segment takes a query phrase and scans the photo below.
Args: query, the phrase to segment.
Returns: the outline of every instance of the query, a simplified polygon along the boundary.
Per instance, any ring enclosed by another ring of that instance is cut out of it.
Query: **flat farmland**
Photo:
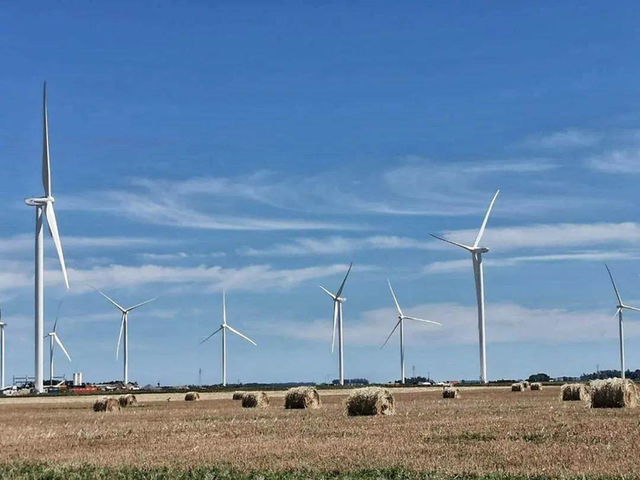
[[[164,468],[178,472],[198,467],[245,473],[257,472],[353,472],[375,469],[399,469],[405,472],[424,472],[444,477],[464,475],[482,476],[557,477],[636,477],[640,471],[640,409],[589,410],[580,402],[560,402],[558,388],[547,388],[538,392],[512,392],[504,387],[461,389],[461,399],[442,400],[440,389],[394,389],[398,414],[384,417],[347,417],[344,407],[347,392],[321,392],[323,404],[318,410],[284,410],[283,405],[284,392],[272,392],[270,407],[262,409],[245,409],[227,393],[206,394],[201,402],[185,402],[182,395],[147,394],[139,396],[139,406],[112,413],[96,413],[91,410],[92,397],[1,399],[0,404],[0,461],[4,466],[31,463],[76,468],[89,465],[112,468],[133,467],[144,469]]]

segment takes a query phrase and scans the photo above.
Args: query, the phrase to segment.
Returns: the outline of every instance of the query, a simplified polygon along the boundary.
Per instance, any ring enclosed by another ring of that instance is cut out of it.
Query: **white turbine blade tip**
[[[473,246],[474,248],[478,247],[483,235],[486,228],[487,223],[497,198],[501,190],[497,190],[491,202],[477,236]]]
[[[59,259],[65,283],[67,289],[69,289],[69,283],[65,261],[56,218],[53,203],[47,201],[45,209],[45,212],[50,233],[53,239],[54,243]]]

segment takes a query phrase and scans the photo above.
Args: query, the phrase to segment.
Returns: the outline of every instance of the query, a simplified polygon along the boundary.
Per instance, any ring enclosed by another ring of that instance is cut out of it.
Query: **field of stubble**
[[[397,415],[387,417],[346,417],[343,404],[347,395],[331,393],[322,395],[322,409],[306,411],[283,410],[283,392],[271,394],[271,406],[260,410],[244,409],[227,394],[211,394],[201,402],[184,402],[176,394],[169,403],[166,395],[141,395],[139,406],[116,413],[94,413],[90,407],[91,398],[0,400],[0,463],[6,466],[33,462],[38,464],[79,466],[88,464],[107,467],[167,468],[177,472],[196,467],[210,467],[237,472],[271,471],[340,472],[392,468],[410,472],[427,472],[441,476],[484,475],[573,477],[578,476],[637,477],[640,473],[640,410],[588,410],[579,402],[559,402],[557,388],[547,388],[540,392],[512,392],[506,389],[494,388],[462,389],[462,399],[442,400],[440,390],[415,390],[396,393]]]

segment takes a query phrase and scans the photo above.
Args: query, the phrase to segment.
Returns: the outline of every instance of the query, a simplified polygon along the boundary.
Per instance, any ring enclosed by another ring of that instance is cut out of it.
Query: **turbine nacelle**
[[[52,196],[46,196],[42,197],[32,198],[25,199],[25,204],[29,206],[44,206],[48,203],[55,203],[55,198]]]

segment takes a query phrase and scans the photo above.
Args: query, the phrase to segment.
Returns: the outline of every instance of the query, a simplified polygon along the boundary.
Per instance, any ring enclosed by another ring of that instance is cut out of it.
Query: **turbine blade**
[[[59,317],[60,310],[64,300],[63,300],[59,302],[59,303],[56,315],[56,317],[53,328],[53,331],[55,334],[57,326]]]
[[[401,322],[401,320],[398,320],[398,321],[389,335],[381,347],[381,349],[383,349],[385,345],[386,345]]]
[[[331,297],[334,301],[337,300],[337,297],[325,288],[323,286],[319,285],[320,288]]]
[[[116,352],[116,360],[118,359],[119,355],[119,350],[122,337],[124,328],[125,317],[125,313],[123,312],[118,340]]]
[[[623,305],[623,308],[626,309],[634,311],[639,311],[640,313],[640,308],[638,308],[626,305]]]
[[[495,202],[501,190],[497,190],[491,202],[479,231],[473,246],[474,248],[478,247],[484,233],[487,223]]]
[[[125,309],[122,307],[112,299],[109,297],[104,293],[95,287],[93,285],[92,288],[100,294],[115,306],[123,313],[125,313]]]
[[[227,324],[226,317],[226,291],[223,290],[223,324],[225,325]]]
[[[254,345],[255,346],[257,346],[257,343],[256,343],[248,337],[231,327],[232,326],[227,325],[226,328],[228,328],[230,331],[243,338]]]
[[[135,305],[126,309],[127,312],[131,311],[142,306],[152,302],[156,300],[159,297],[155,297],[151,299],[141,303]]]
[[[440,240],[462,248],[470,252],[472,252],[474,247],[470,247],[466,245],[459,243],[437,236],[433,234],[429,234],[433,237]]]
[[[54,332],[53,337],[56,342],[60,347],[64,353],[67,357],[70,362],[72,361],[71,358],[68,353],[64,346],[60,340],[57,334],[56,335]]]
[[[615,283],[611,272],[607,264],[605,262],[605,266],[607,270],[611,281],[617,298],[620,305],[624,304],[623,303],[623,302],[620,295]]]
[[[333,353],[334,351],[336,335],[338,316],[338,308],[339,308],[338,304],[335,300],[334,303],[334,307],[333,324],[332,343],[331,352]]]
[[[224,328],[222,327],[220,327],[199,343],[199,345],[201,345],[207,341]]]
[[[43,89],[43,148],[42,171],[42,179],[45,195],[47,197],[51,195],[51,180],[50,165],[49,144],[48,117],[47,104],[46,83],[45,81]]]
[[[346,282],[352,268],[353,264],[353,262],[351,262],[348,270],[339,289],[336,294],[336,297],[340,298],[341,295]]]
[[[52,202],[46,202],[45,212],[50,233],[53,239],[60,263],[65,283],[67,289],[69,289],[69,284],[65,261],[56,219],[54,207]]]
[[[617,308],[615,313],[613,317],[613,320],[615,320],[618,315],[621,311],[622,310],[621,308]]]
[[[391,285],[390,281],[388,278],[388,282],[391,293],[399,314],[401,316],[403,316],[403,314],[400,306],[393,289]]]
[[[418,318],[409,316],[403,316],[404,319],[408,319],[410,320],[439,325],[441,326],[442,324],[438,322],[429,320],[423,319]]]

